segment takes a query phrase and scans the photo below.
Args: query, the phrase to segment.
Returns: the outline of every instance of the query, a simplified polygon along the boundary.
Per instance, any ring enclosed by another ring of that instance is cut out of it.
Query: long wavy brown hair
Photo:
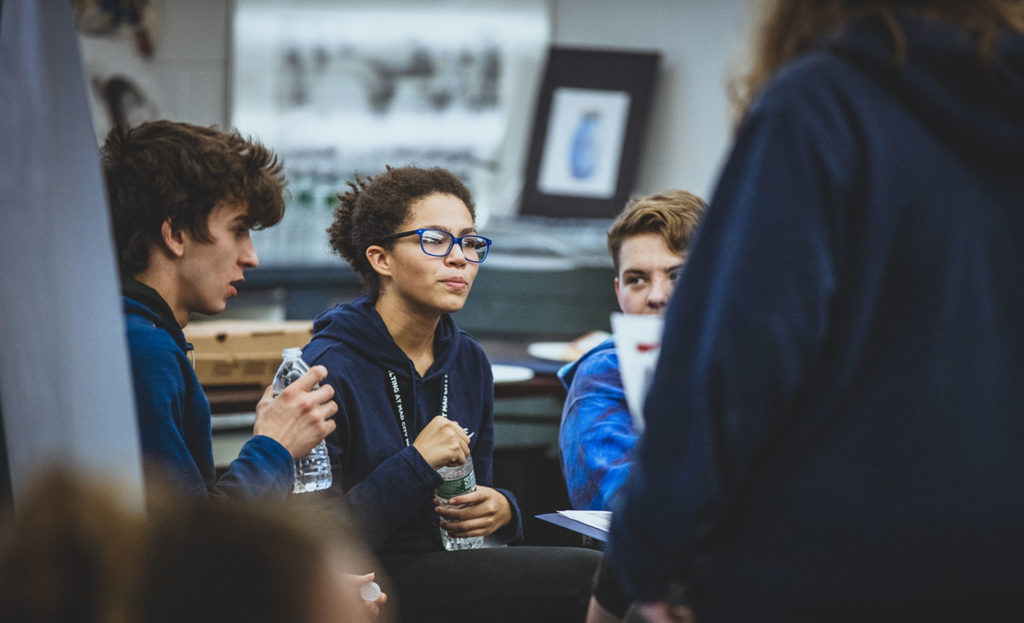
[[[738,123],[767,81],[785,64],[808,51],[822,36],[840,29],[855,20],[871,15],[879,16],[887,25],[893,41],[896,60],[902,58],[905,50],[905,39],[895,14],[900,11],[912,11],[932,18],[959,24],[975,42],[982,57],[990,58],[997,39],[1008,31],[1024,31],[1024,0],[759,0],[761,19],[753,41],[751,68],[730,83],[729,96],[733,107],[734,121]]]

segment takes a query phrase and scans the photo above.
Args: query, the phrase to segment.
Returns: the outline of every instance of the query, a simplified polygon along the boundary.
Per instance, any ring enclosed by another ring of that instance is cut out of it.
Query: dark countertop
[[[478,340],[492,363],[497,364],[524,366],[534,371],[534,376],[530,380],[495,384],[495,398],[499,400],[520,398],[549,397],[559,401],[564,400],[565,390],[555,374],[562,363],[537,358],[528,354],[527,349],[532,340],[486,338]],[[211,386],[205,388],[214,415],[252,412],[261,396],[264,388],[256,385],[234,385],[230,386]]]

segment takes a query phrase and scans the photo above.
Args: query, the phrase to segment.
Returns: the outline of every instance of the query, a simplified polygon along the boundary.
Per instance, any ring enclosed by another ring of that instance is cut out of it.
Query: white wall
[[[551,0],[553,43],[574,46],[655,49],[663,53],[661,81],[657,88],[636,187],[638,193],[651,192],[672,186],[690,190],[708,198],[730,141],[729,109],[725,91],[728,77],[739,59],[750,24],[749,0],[644,0],[628,3],[617,0]],[[231,0],[170,0],[155,4],[157,53],[150,66],[166,100],[164,115],[192,123],[227,125],[229,104],[228,97]]]
[[[229,104],[228,94],[231,0],[167,0],[153,4],[155,25],[156,52],[150,64],[154,77],[160,88],[165,106],[162,113],[169,118],[204,125],[216,124],[227,128]]]

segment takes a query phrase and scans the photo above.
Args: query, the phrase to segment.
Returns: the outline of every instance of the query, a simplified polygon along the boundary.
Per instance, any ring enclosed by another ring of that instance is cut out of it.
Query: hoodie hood
[[[186,352],[193,349],[192,345],[186,340],[181,327],[177,324],[169,307],[156,291],[140,282],[132,280],[122,283],[122,295],[123,309],[126,314],[139,316],[149,322],[154,326],[162,329],[170,335],[182,350]]]
[[[898,59],[890,31],[879,17],[865,18],[826,40],[825,45],[832,52],[869,75],[880,76],[883,83],[892,93],[931,125],[939,135],[944,136],[962,153],[983,161],[1024,161],[1024,33],[1007,33],[996,42],[991,59],[986,59],[965,32],[953,24],[904,13],[899,19],[906,41],[905,59]]]
[[[363,296],[347,304],[339,304],[316,317],[313,324],[314,336],[327,339],[314,339],[304,350],[304,357],[308,360],[315,360],[330,344],[330,340],[341,342],[363,357],[381,368],[411,376],[415,374],[413,363],[398,346],[393,339],[370,298]],[[428,381],[449,371],[454,362],[455,355],[458,351],[461,334],[448,314],[443,314],[435,332],[434,350],[435,362],[422,378]]]

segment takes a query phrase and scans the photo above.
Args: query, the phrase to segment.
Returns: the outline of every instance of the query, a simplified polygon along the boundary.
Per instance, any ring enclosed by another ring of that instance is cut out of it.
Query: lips
[[[440,281],[444,284],[454,289],[459,290],[465,289],[467,287],[467,283],[465,279],[461,277],[451,277]]]

